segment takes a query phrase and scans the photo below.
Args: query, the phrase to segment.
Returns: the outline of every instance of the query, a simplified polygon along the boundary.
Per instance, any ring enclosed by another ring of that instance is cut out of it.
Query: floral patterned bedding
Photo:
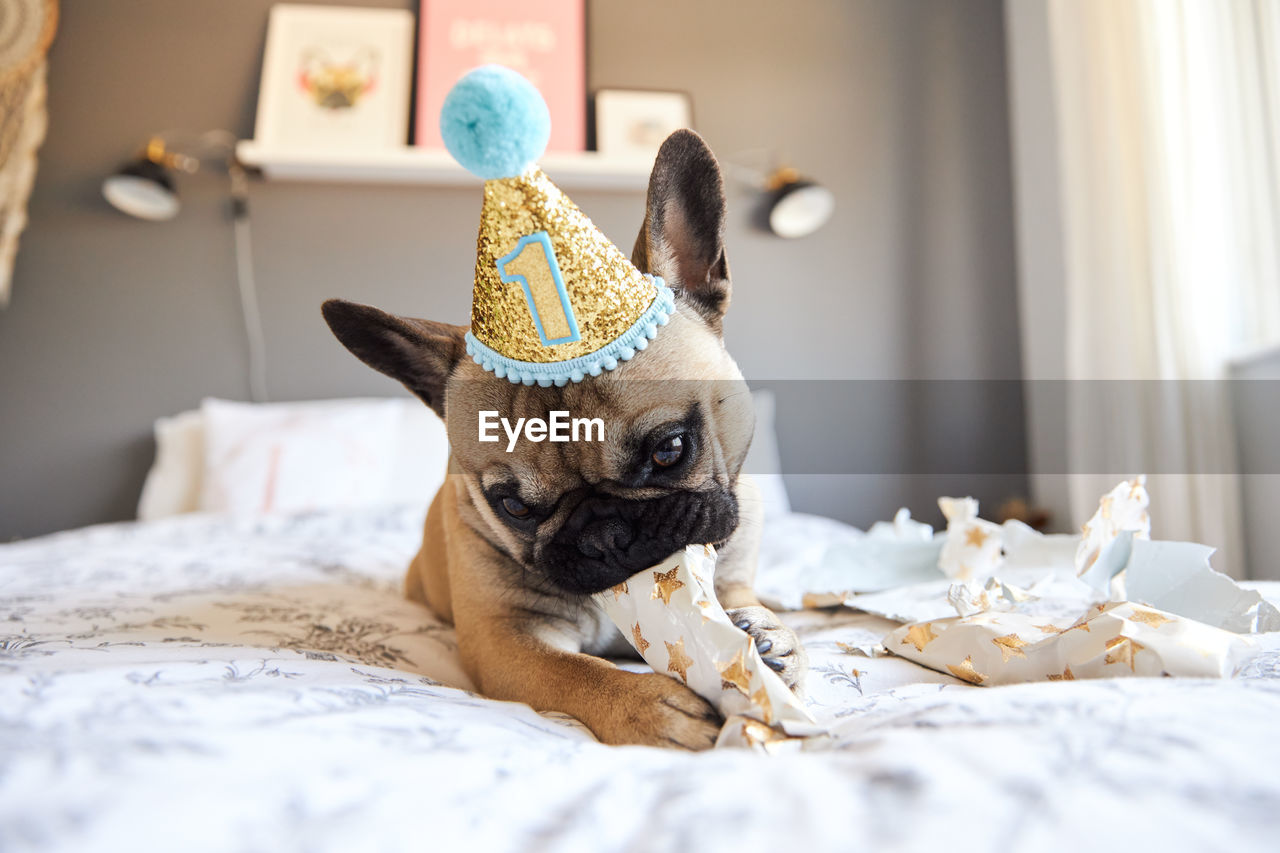
[[[821,751],[769,756],[734,749],[702,754],[600,746],[576,720],[476,696],[460,666],[451,629],[399,595],[400,578],[420,534],[420,508],[377,512],[257,517],[190,516],[149,523],[99,526],[0,547],[0,850],[487,850],[827,850],[910,848],[924,850],[1190,849],[1275,850],[1280,823],[1280,658],[1268,652],[1230,681],[1130,679],[976,688],[899,658],[863,656],[894,624],[845,610],[788,614],[810,648],[809,706],[836,734]]]

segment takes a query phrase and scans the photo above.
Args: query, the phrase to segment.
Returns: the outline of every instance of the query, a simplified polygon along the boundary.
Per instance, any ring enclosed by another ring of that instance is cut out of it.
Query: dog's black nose
[[[603,559],[626,549],[631,545],[633,537],[631,526],[619,518],[614,517],[593,522],[583,529],[578,538],[578,549],[583,556],[596,559]]]

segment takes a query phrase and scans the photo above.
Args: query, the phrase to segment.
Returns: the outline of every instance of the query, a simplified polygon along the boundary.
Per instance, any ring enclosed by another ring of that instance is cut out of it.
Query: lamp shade
[[[769,194],[765,202],[765,218],[768,229],[780,237],[795,238],[807,236],[819,230],[830,218],[834,209],[834,196],[828,189],[813,181],[798,179],[784,183]]]
[[[179,212],[180,204],[172,177],[165,167],[145,157],[129,163],[103,181],[102,194],[110,204],[122,212],[141,219],[160,221],[171,219]]]

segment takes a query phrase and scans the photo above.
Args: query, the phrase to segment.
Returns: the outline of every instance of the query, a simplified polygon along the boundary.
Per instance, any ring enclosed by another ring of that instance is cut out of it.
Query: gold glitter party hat
[[[466,337],[468,354],[485,369],[516,383],[562,386],[613,369],[647,347],[674,310],[674,295],[661,279],[640,272],[536,166],[550,133],[550,118],[545,102],[532,84],[508,68],[492,65],[475,69],[460,79],[446,98],[441,113],[441,130],[447,149],[465,168],[486,180],[477,248],[471,327]]]

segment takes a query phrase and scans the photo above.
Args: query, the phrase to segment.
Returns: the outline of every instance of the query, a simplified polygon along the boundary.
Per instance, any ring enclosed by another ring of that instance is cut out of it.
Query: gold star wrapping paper
[[[751,637],[733,624],[716,599],[714,588],[715,550],[709,546],[692,546],[595,597],[597,601],[654,671],[675,677],[707,700],[727,719],[716,746],[747,746],[770,752],[797,747],[800,739],[824,731],[779,676],[764,664]]]
[[[1039,602],[1041,592],[1062,594],[1062,584],[1046,574],[1026,590],[992,578],[952,584],[945,597],[958,615],[920,621],[897,628],[884,640],[887,650],[941,672],[948,672],[972,684],[988,686],[1031,681],[1140,676],[1231,677],[1241,664],[1260,649],[1258,642],[1243,634],[1272,628],[1270,604],[1208,567],[1209,548],[1188,543],[1151,542],[1145,477],[1139,476],[1121,483],[1101,498],[1098,510],[1083,529],[1071,571],[1080,593],[1065,600]],[[1056,605],[1069,608],[1046,619]],[[960,517],[968,523],[968,507],[960,507]],[[1126,588],[1142,594],[1126,599]]]
[[[1248,635],[1280,631],[1280,612],[1257,593],[1212,570],[1207,559],[1214,549],[1192,543],[1151,541],[1145,476],[1123,481],[1100,499],[1098,509],[1081,536],[1045,536],[1016,521],[997,526],[977,518],[977,502],[970,499],[939,499],[949,523],[939,564],[952,578],[902,584],[874,593],[829,595],[821,587],[803,589],[804,598],[828,603],[834,597],[847,606],[903,623],[883,640],[885,650],[976,685],[988,686],[1028,681],[1139,676],[1229,677],[1249,658],[1280,641],[1280,635],[1260,639]]]
[[[1133,538],[1146,540],[1150,538],[1149,496],[1145,488],[1145,475],[1140,475],[1130,480],[1123,481],[1100,499],[1099,508],[1082,529],[1082,536],[1076,551],[1075,562],[1076,575],[1083,578],[1095,564],[1107,546],[1115,540],[1122,531],[1132,531]]]
[[[1111,597],[1122,597],[1237,633],[1264,633],[1280,631],[1280,610],[1262,598],[1258,591],[1242,587],[1229,577],[1214,570],[1209,561],[1214,549],[1196,543],[1137,540],[1130,542],[1128,559],[1121,574],[1112,582],[1112,588],[1124,594]]]
[[[960,498],[941,497],[937,502],[947,520],[947,536],[939,557],[938,567],[948,577],[960,580],[990,577],[1002,564],[1002,530],[1000,526],[978,517],[979,502],[972,497]]]
[[[902,626],[889,634],[884,643],[890,651],[940,672],[948,672],[974,685],[991,686],[1033,681],[1142,676],[1151,677],[1169,676],[1228,678],[1258,647],[1247,637],[1124,600],[1094,606],[1074,624],[1061,629],[1034,616],[1014,611],[993,610]],[[927,633],[933,639],[922,645],[917,641]]]
[[[961,617],[993,609],[1006,611],[1014,609],[1020,604],[1038,599],[1037,593],[1042,586],[1048,586],[1043,582],[1029,591],[1005,583],[994,577],[990,577],[982,585],[976,580],[953,584],[948,591],[946,597],[948,602]]]
[[[1111,677],[1231,677],[1246,661],[1278,641],[1249,635],[1280,630],[1280,615],[1261,596],[1212,571],[1205,545],[1145,540],[1150,523],[1143,477],[1136,477],[1105,494],[1085,536],[1045,536],[1017,523],[975,525],[977,505],[966,500],[952,503],[947,538],[955,537],[969,567],[998,565],[990,548],[1007,550],[1000,578],[985,571],[969,580],[908,582],[878,593],[838,596],[845,605],[905,623],[884,637],[883,649],[971,684],[984,686]],[[797,748],[817,728],[776,676],[761,665],[750,638],[732,626],[714,599],[714,552],[694,547],[602,594],[602,604],[655,670],[684,680],[729,717],[717,744],[745,745],[773,753]],[[1079,554],[1086,575],[1078,576],[1072,553]],[[666,643],[679,649],[674,668]],[[1133,601],[1120,596],[1127,586]],[[795,723],[779,724],[791,714]],[[804,593],[826,592],[810,587]]]
[[[1113,579],[1128,562],[1138,561],[1146,545],[1159,545],[1162,557],[1180,543],[1152,543],[1141,539],[1133,544],[1131,561],[1129,545],[1149,522],[1143,476],[1122,482],[1102,498],[1087,551],[1089,566],[1082,578],[1075,567],[1077,553],[1086,553],[1080,534],[1042,534],[1017,520],[998,525],[977,517],[978,503],[974,498],[940,498],[938,503],[948,518],[948,531],[934,540],[938,543],[936,579],[931,580],[905,569],[898,584],[887,582],[871,592],[849,592],[840,574],[839,553],[828,554],[822,572],[791,572],[788,578],[802,587],[780,591],[778,582],[767,575],[757,580],[757,590],[764,602],[780,609],[842,605],[908,624],[991,609],[1016,609],[1028,599],[1043,598],[1046,621],[1075,620],[1086,603],[1124,599],[1123,578]],[[890,544],[907,551],[919,547],[917,542],[876,543],[890,575],[897,565]],[[1130,598],[1212,624],[1218,623],[1194,613],[1137,595]],[[1258,613],[1255,624],[1274,624],[1256,592],[1239,599],[1253,605]],[[1185,565],[1192,555],[1178,554],[1168,564]],[[1236,602],[1227,589],[1215,598],[1230,604]],[[1207,569],[1186,569],[1187,574],[1206,575]],[[881,522],[875,526],[887,529],[889,523]],[[1204,588],[1195,583],[1197,595]]]

